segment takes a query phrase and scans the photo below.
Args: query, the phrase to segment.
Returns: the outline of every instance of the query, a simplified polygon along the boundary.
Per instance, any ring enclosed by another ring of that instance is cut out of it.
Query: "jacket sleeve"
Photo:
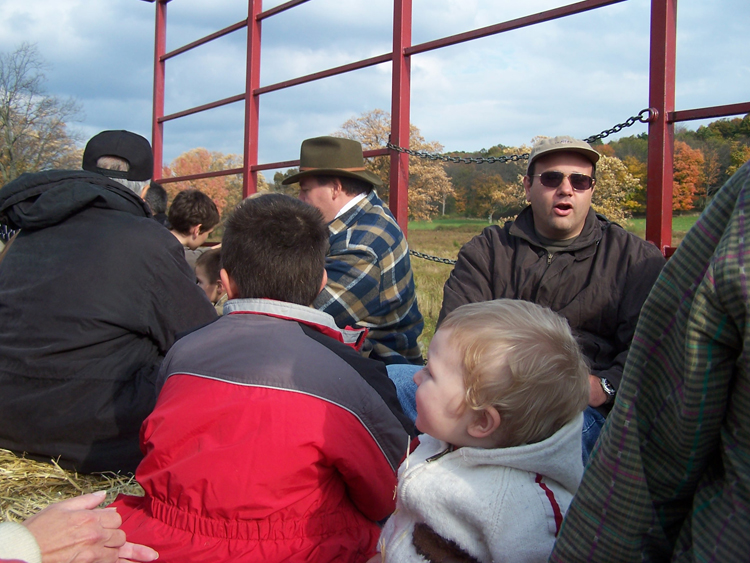
[[[366,318],[377,315],[380,304],[380,270],[377,257],[373,252],[362,249],[350,249],[346,251],[326,258],[326,269],[328,280],[326,286],[316,299],[313,306],[333,316],[337,325],[341,327],[353,326]]]
[[[28,563],[41,563],[41,550],[34,537],[28,529],[21,524],[12,522],[4,522],[0,524],[0,562],[22,561]]]
[[[352,414],[339,408],[337,416],[342,419],[334,423],[340,430],[340,435],[334,440],[327,440],[329,459],[341,475],[346,485],[349,496],[357,508],[368,518],[373,521],[379,521],[390,515],[395,508],[395,494],[397,483],[396,471],[390,463],[373,436],[360,421],[351,420]],[[404,432],[404,452],[406,452],[408,441]]]
[[[665,263],[665,259],[658,249],[649,244],[639,256],[637,260],[633,262],[627,272],[626,282],[619,308],[617,330],[615,334],[615,345],[620,351],[615,358],[612,366],[605,370],[591,370],[599,377],[605,378],[618,390],[623,374],[624,367],[642,307],[645,302]]]
[[[209,323],[217,317],[216,311],[202,290],[195,284],[195,275],[187,264],[182,247],[178,245],[169,247],[169,252],[162,252],[150,265],[156,269],[154,275],[156,280],[149,293],[145,295],[144,304],[145,326],[149,329],[151,338],[158,343],[161,355],[165,355],[174,342],[177,334],[189,331]]]
[[[443,301],[437,324],[439,326],[447,315],[459,306],[469,303],[488,301],[494,299],[494,292],[492,276],[492,270],[495,258],[489,231],[487,229],[475,237],[460,250],[454,269],[445,284]]]

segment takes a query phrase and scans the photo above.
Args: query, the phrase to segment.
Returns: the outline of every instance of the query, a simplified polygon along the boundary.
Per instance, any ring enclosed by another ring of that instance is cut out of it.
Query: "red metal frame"
[[[394,0],[392,52],[270,85],[260,86],[261,21],[309,1],[292,0],[263,12],[261,0],[248,0],[248,18],[166,54],[166,4],[171,0],[156,0],[156,26],[153,118],[154,176],[163,183],[233,174],[243,174],[243,197],[256,191],[258,171],[298,166],[298,160],[258,164],[258,147],[260,98],[263,94],[388,62],[392,63],[391,143],[405,148],[409,144],[411,55],[418,54],[615,4],[627,0],[586,0],[513,20],[412,46],[412,0]],[[655,110],[649,124],[647,212],[646,237],[667,254],[671,252],[674,122],[750,113],[750,102],[675,111],[675,60],[677,0],[651,0],[650,65],[649,106]],[[241,168],[177,178],[161,178],[163,154],[163,122],[241,101],[245,103],[244,162]],[[165,61],[173,57],[245,27],[247,31],[246,89],[244,93],[164,116]],[[403,230],[407,232],[409,167],[407,155],[386,149],[365,151],[365,157],[390,156],[390,208]]]

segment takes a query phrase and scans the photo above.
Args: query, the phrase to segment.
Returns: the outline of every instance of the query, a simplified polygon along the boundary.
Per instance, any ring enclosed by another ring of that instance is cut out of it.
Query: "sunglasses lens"
[[[555,188],[559,187],[562,182],[564,178],[564,174],[561,172],[551,171],[540,173],[540,181],[543,186],[551,188]]]
[[[592,185],[592,178],[586,175],[582,174],[575,173],[570,175],[569,179],[572,186],[575,190],[584,191],[590,189]]]

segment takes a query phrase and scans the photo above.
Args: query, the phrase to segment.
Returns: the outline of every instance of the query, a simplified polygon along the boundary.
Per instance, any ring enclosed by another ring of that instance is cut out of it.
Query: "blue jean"
[[[596,443],[602,428],[606,420],[604,416],[592,407],[588,407],[584,412],[584,418],[582,434],[582,454],[584,467],[586,465]]]
[[[405,414],[414,422],[417,417],[415,396],[417,387],[413,380],[414,375],[423,367],[411,364],[392,364],[386,366],[389,377],[395,385],[399,401]]]

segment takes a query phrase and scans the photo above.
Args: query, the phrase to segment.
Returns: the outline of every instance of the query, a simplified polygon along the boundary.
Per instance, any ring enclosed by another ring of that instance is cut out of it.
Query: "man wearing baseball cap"
[[[168,230],[151,219],[151,213],[139,194],[149,184],[154,162],[149,141],[129,131],[104,131],[91,139],[84,150],[82,171],[59,170],[25,174],[0,189],[0,222],[20,230],[0,265],[0,447],[45,460],[59,457],[60,465],[83,472],[114,470],[133,471],[142,457],[138,441],[140,425],[155,405],[155,377],[161,360],[174,341],[175,335],[213,320],[217,315],[185,261],[182,246]]]
[[[588,143],[566,136],[542,139],[532,149],[526,174],[523,180],[528,205],[515,220],[502,226],[490,226],[461,248],[455,267],[444,287],[444,299],[437,326],[453,310],[463,304],[502,298],[522,299],[548,307],[566,318],[574,331],[590,365],[590,399],[584,423],[584,459],[588,456],[615,398],[640,310],[665,261],[659,249],[591,210],[591,202],[596,184],[596,164],[601,156]]]
[[[299,199],[318,208],[328,223],[330,247],[326,257],[327,284],[312,306],[332,315],[339,327],[354,326],[369,328],[367,347],[370,357],[388,364],[410,363],[421,364],[422,359],[417,339],[423,329],[423,318],[418,309],[407,241],[395,219],[376,194],[375,187],[381,185],[380,179],[365,168],[361,144],[355,140],[326,136],[306,140],[302,142],[299,172],[285,179],[282,184],[300,183]]]

